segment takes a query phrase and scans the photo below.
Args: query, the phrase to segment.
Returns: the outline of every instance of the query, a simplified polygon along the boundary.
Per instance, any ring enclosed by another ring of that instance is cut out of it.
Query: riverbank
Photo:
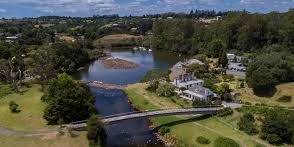
[[[131,69],[139,67],[140,66],[136,63],[129,61],[117,58],[107,58],[109,59],[102,60],[103,66],[107,69]]]
[[[248,146],[255,146],[258,144],[262,144],[266,146],[270,146],[268,144],[261,140],[256,136],[250,136],[242,132],[238,131],[237,127],[237,123],[240,117],[240,113],[235,112],[233,116],[229,116],[224,118],[215,117],[205,118],[189,116],[176,116],[158,117],[150,119],[153,124],[152,128],[153,127],[156,131],[164,126],[169,128],[170,132],[166,134],[161,136],[167,143],[172,144],[176,146],[203,146],[196,141],[196,137],[202,136],[208,138],[212,143],[205,146],[213,146],[213,142],[219,137],[225,137],[230,138],[236,141],[241,146],[247,147]],[[145,110],[157,109],[172,108],[176,108],[184,106],[191,106],[189,103],[181,99],[160,97],[153,93],[151,93],[145,90],[147,84],[134,84],[129,86],[123,91],[128,95],[129,99],[133,106],[142,111]]]

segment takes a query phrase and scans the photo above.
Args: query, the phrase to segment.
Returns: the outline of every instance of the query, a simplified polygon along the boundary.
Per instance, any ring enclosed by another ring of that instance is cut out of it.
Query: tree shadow
[[[186,119],[182,119],[182,120],[175,121],[160,125],[160,126],[154,128],[153,131],[157,132],[158,131],[163,127],[170,127],[178,125],[192,122],[206,119],[212,116],[213,115],[201,115],[203,116],[198,116]]]

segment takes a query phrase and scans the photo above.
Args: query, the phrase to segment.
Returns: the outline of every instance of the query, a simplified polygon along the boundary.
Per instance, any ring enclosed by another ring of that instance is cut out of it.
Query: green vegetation
[[[217,116],[222,117],[228,116],[233,114],[235,112],[230,108],[228,107],[223,109],[219,111],[218,110]]]
[[[87,125],[87,137],[89,141],[89,146],[92,147],[104,147],[106,144],[107,139],[107,135],[105,129],[104,130],[104,125],[101,121],[101,120],[102,119],[97,116],[93,116],[88,120]]]
[[[237,53],[249,52],[259,52],[261,53],[274,51],[291,51],[291,47],[293,44],[293,29],[289,29],[293,27],[293,10],[290,10],[285,13],[278,13],[274,12],[269,14],[251,14],[247,12],[230,12],[221,20],[216,23],[208,24],[200,22],[196,22],[191,19],[181,18],[170,20],[163,19],[155,22],[153,26],[153,31],[154,35],[153,40],[153,45],[157,48],[192,54],[202,53],[207,55],[210,57],[221,57],[224,52],[222,51],[229,51],[233,50]],[[281,47],[274,47],[279,46]]]
[[[260,127],[260,132],[259,136],[263,139],[268,141],[270,143],[279,145],[285,143],[289,144],[293,144],[293,133],[294,135],[293,129],[293,114],[292,110],[284,109],[276,107],[260,106],[244,106],[241,108],[241,112],[246,113],[251,113],[257,116],[257,117],[262,123]]]
[[[240,145],[236,142],[233,140],[229,138],[222,137],[218,137],[215,141],[214,143],[214,147],[239,147]]]
[[[260,95],[267,95],[272,93],[273,92],[276,85],[282,82],[290,82],[294,80],[294,71],[290,65],[286,62],[285,58],[283,58],[283,55],[275,53],[270,53],[272,54],[265,54],[257,57],[254,61],[249,64],[248,69],[246,73],[246,80],[248,85],[253,88],[254,93]]]
[[[280,102],[284,102],[285,103],[293,101],[292,100],[292,96],[284,96],[286,95],[279,97],[277,101]]]
[[[147,82],[157,80],[161,80],[163,79],[168,80],[169,78],[169,71],[158,69],[154,69],[149,71],[148,71],[145,76],[141,79],[141,82]]]
[[[257,132],[256,126],[255,124],[255,120],[254,116],[250,113],[245,113],[240,119],[240,121],[238,123],[239,129],[247,133],[248,134],[256,134]]]
[[[22,110],[19,110],[19,105],[13,101],[10,101],[9,104],[9,108],[12,113],[18,113]]]
[[[246,102],[248,102],[254,105],[255,104],[264,104],[272,106],[292,107],[294,106],[294,101],[285,102],[281,102],[279,99],[284,96],[293,96],[294,94],[294,84],[292,81],[291,83],[287,83],[279,85],[276,86],[276,92],[271,96],[259,96],[255,95],[252,89],[248,88],[244,88],[236,90],[237,93],[240,93],[240,95],[238,98],[245,103]]]
[[[53,133],[54,134],[50,134],[40,137],[24,137],[10,136],[8,137],[4,136],[0,136],[1,146],[8,147],[20,147],[18,146],[25,147],[50,147],[54,146],[61,147],[86,147],[88,146],[88,142],[86,138],[86,132],[81,132],[78,136],[74,137],[66,136],[59,136]]]
[[[174,92],[175,88],[172,84],[165,82],[161,82],[156,90],[156,92],[159,96],[170,97],[176,94]]]
[[[0,99],[5,96],[9,94],[13,93],[13,91],[11,87],[9,86],[11,85],[2,85],[0,82]]]
[[[68,123],[76,121],[84,120],[90,117],[91,115],[97,113],[94,105],[95,99],[91,94],[89,89],[86,85],[79,83],[75,82],[69,75],[65,74],[60,74],[57,79],[50,80],[47,90],[42,98],[42,100],[48,104],[44,112],[44,117],[48,122],[48,124],[58,124]]]
[[[243,146],[255,146],[257,141],[260,143],[267,145],[267,144],[257,138],[253,137],[241,132],[236,130],[239,117],[237,112],[232,115],[225,117],[220,118],[218,117],[213,117],[209,118],[203,117],[198,118],[181,116],[174,116],[160,117],[152,118],[151,120],[155,129],[159,128],[159,129],[165,126],[170,129],[170,133],[164,135],[164,138],[177,146],[203,146],[195,140],[200,134],[209,139],[212,143],[219,137],[228,137],[234,140],[239,143]],[[161,109],[170,108],[187,107],[191,107],[191,102],[187,102],[183,99],[177,98],[173,101],[173,97],[169,98],[164,97],[160,97],[154,93],[149,92],[144,89],[148,86],[145,84],[135,84],[133,85],[129,85],[125,91],[128,95],[129,99],[133,105],[140,110],[146,110]],[[213,146],[213,144],[210,144],[206,146]]]
[[[196,138],[196,141],[200,144],[210,144],[211,143],[210,140],[202,136],[200,136]]]
[[[28,131],[40,129],[46,127],[46,122],[43,118],[43,111],[45,107],[45,103],[42,103],[41,98],[43,94],[40,90],[40,86],[38,85],[34,85],[30,88],[22,89],[23,92],[10,94],[0,99],[0,125],[9,128],[17,130],[28,130]],[[14,101],[18,104],[21,111],[20,113],[10,113],[9,105],[10,101]]]
[[[169,128],[165,126],[162,127],[158,130],[160,131],[158,131],[161,136],[166,135],[164,134],[170,133],[170,128]]]
[[[99,48],[116,47],[120,47],[133,46],[140,45],[140,43],[142,40],[143,36],[137,36],[126,34],[117,34],[113,35],[108,35],[103,37],[99,39],[94,42],[94,45]]]

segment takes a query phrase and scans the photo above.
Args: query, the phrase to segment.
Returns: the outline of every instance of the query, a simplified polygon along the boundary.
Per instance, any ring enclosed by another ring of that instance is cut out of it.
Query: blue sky
[[[128,15],[130,14],[135,15],[150,14],[166,12],[187,12],[192,9],[211,10],[221,11],[232,10],[241,10],[245,9],[251,12],[261,12],[263,13],[273,11],[286,11],[290,8],[294,8],[294,0],[0,0],[0,17],[32,17],[47,15],[77,16],[91,16],[94,14],[113,14]]]

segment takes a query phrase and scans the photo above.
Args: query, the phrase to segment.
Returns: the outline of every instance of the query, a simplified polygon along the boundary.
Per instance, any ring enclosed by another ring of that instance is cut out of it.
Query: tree
[[[293,69],[281,54],[271,53],[272,54],[267,54],[257,57],[254,61],[249,64],[246,74],[246,81],[249,87],[253,88],[255,94],[264,95],[268,94],[273,91],[275,87],[278,83],[283,82],[292,81],[294,72]]]
[[[230,94],[232,91],[229,85],[230,84],[224,83],[223,83],[219,86],[218,87],[217,93],[218,93],[223,99],[226,94]]]
[[[154,92],[158,89],[159,83],[159,81],[157,80],[152,80],[154,81],[150,81],[148,87],[145,89],[152,92]]]
[[[208,73],[208,67],[204,65],[196,64],[192,64],[188,66],[188,72],[192,73],[198,77],[196,78],[203,78],[205,73]]]
[[[209,45],[208,54],[209,55],[215,58],[220,57],[221,53],[222,53],[225,46],[222,40],[218,39],[214,39],[216,40],[211,41]]]
[[[56,56],[52,49],[47,47],[42,47],[30,53],[31,58],[32,56],[33,62],[31,66],[33,72],[35,76],[39,76],[39,80],[42,82],[46,81],[46,82],[56,76],[57,72],[55,68],[56,63],[55,61],[57,57]]]
[[[270,143],[273,144],[292,143],[293,143],[294,140],[293,139],[294,132],[293,131],[293,121],[294,123],[293,117],[293,113],[290,111],[278,109],[273,109],[266,113],[265,118],[262,125],[261,126],[261,138],[266,140]]]
[[[89,146],[92,147],[102,147],[106,146],[107,140],[107,136],[106,132],[104,128],[104,124],[101,122],[101,118],[97,117],[99,116],[94,115],[88,120],[87,125],[87,138],[89,141]]]
[[[255,123],[255,119],[253,115],[250,113],[245,113],[240,119],[240,121],[238,123],[239,129],[247,133],[248,134],[253,134],[257,133],[257,130],[254,123]]]
[[[225,68],[227,66],[228,62],[227,56],[225,52],[223,51],[220,57],[219,56],[218,64],[223,68]]]
[[[160,83],[156,91],[156,93],[160,96],[169,97],[174,95],[174,92],[175,88],[172,84],[165,82],[161,83]]]
[[[50,80],[48,87],[43,96],[42,100],[47,103],[47,107],[45,109],[44,114],[44,118],[47,120],[48,124],[67,123],[71,123],[69,122],[84,120],[90,117],[91,115],[96,113],[95,106],[94,107],[95,98],[91,94],[89,88],[85,85],[74,81],[69,75],[65,74],[60,74],[57,79]]]
[[[253,89],[256,94],[264,94],[270,91],[274,88],[275,82],[271,73],[270,74],[270,70],[265,67],[261,67],[251,73],[250,77],[247,78],[251,78],[249,83],[248,83]]]

